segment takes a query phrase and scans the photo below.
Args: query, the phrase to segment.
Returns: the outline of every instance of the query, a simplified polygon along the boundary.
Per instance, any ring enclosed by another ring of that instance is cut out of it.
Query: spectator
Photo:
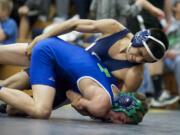
[[[76,11],[77,13],[80,17],[80,19],[87,19],[88,18],[89,10],[90,5],[92,0],[72,0],[75,6]]]
[[[155,28],[159,28],[163,29],[163,27],[161,23],[160,22],[160,18],[157,18],[159,17],[153,15],[148,11],[143,9],[138,15],[142,16],[143,21],[145,28],[150,28],[154,27]],[[170,0],[163,0],[159,1],[155,0],[148,0],[150,3],[156,7],[160,8],[161,9],[165,12],[165,18],[167,23],[165,27],[164,25],[164,30],[168,29],[168,27],[171,23],[171,5]],[[142,22],[141,23],[139,19],[137,19],[137,16],[133,17],[131,17],[127,18],[128,28],[134,33],[135,33],[141,29],[140,25]],[[133,26],[132,24],[133,21]]]
[[[11,13],[10,15],[11,19],[12,17],[16,22],[19,27],[20,19],[18,12],[19,7],[23,6],[25,4],[26,0],[15,0],[11,1],[13,2],[13,8]]]
[[[47,3],[43,0],[35,0],[37,1],[31,0],[27,0],[23,6],[19,7],[18,12],[20,16],[19,34],[19,38],[18,36],[20,42],[28,39],[28,37],[30,30],[32,27],[32,26],[38,18],[39,17],[42,21],[46,21],[48,16],[48,12],[46,8],[45,10],[45,3]]]
[[[15,43],[17,38],[17,32],[18,34],[17,26],[16,22],[11,18],[9,18],[11,11],[13,7],[13,4],[11,0],[0,0],[0,44],[6,44]]]
[[[146,10],[142,10],[139,14],[140,17],[138,19],[137,15],[136,17],[131,17],[127,18],[127,27],[134,33],[135,33],[141,29],[146,28],[152,28],[152,27],[156,28],[163,29],[163,27],[160,22],[158,17],[152,15]],[[164,30],[168,28],[168,27],[171,22],[170,18],[171,14],[171,7],[170,0],[163,0],[159,1],[153,0],[148,0],[150,3],[159,8],[163,10],[164,10],[165,14],[166,22],[168,22],[166,26],[164,26]],[[152,81],[154,86],[155,94],[155,98],[157,99],[160,95],[162,91],[162,76],[161,74],[157,74],[153,76],[152,77]],[[145,81],[146,80],[142,81],[145,82]],[[133,26],[132,24],[133,21]]]
[[[132,0],[111,0],[112,1],[106,0],[93,0],[91,5],[90,9],[95,18],[96,19],[113,18],[117,20],[125,25],[126,25],[126,21],[127,17],[132,16],[136,16],[142,9],[143,8],[147,10],[152,13],[152,14],[161,18],[164,16],[164,13],[159,9],[155,7],[147,1],[145,0],[133,0],[132,4],[130,4],[130,1],[132,1]]]
[[[171,49],[168,51],[167,52],[162,62],[163,62],[163,67],[162,65],[163,71],[163,73],[172,72],[175,74],[176,80],[178,85],[178,89],[180,93],[180,84],[179,79],[180,73],[179,68],[180,70],[179,63],[180,65],[179,50],[179,46],[180,40],[179,36],[180,34],[180,30],[179,32],[180,25],[179,21],[175,20],[175,19],[170,20],[171,10],[171,4],[169,0],[165,0],[164,2],[166,9],[167,12],[168,10],[167,16],[167,20],[164,26],[164,29],[163,27],[157,19],[152,17],[148,15],[144,17],[144,23],[146,27],[146,28],[151,27],[162,27],[168,34],[169,32],[168,37]],[[174,95],[170,95],[170,92],[163,89],[162,73],[160,73],[160,74],[152,76],[152,80],[154,87],[154,95],[155,99],[153,100],[152,101],[152,106],[155,107],[163,107],[167,105],[170,105],[178,101],[179,100],[179,96]],[[150,77],[147,70],[145,70],[144,74],[144,78],[141,86],[138,91],[143,93],[143,91],[145,92],[149,92],[150,89],[148,88],[152,88],[150,79],[147,79]],[[176,5],[173,10],[177,11],[178,7],[178,0],[175,0]],[[160,3],[161,9],[163,4],[161,3],[161,5]],[[179,15],[177,14],[179,13],[175,12],[175,15]],[[146,14],[144,13],[143,13],[142,16]],[[148,23],[150,22],[155,22],[153,23]],[[173,23],[171,23],[172,21],[173,20]]]
[[[180,0],[174,0],[172,4],[173,4],[173,9],[175,17],[176,18],[172,17],[172,23],[167,31],[168,33],[168,37],[170,45],[170,49],[167,51],[165,56],[163,60],[163,73],[165,73],[169,72],[174,74],[176,81],[176,82],[178,86],[178,91],[180,95],[180,20],[177,20],[180,15],[179,6],[180,8]],[[168,105],[170,105],[178,100],[179,100],[179,96],[175,96],[171,95],[166,91],[164,90],[161,95],[157,100],[153,100],[152,105],[154,107],[162,107]]]
[[[69,17],[68,13],[69,11],[70,0],[44,0],[44,7],[43,7],[46,12],[49,13],[50,11],[50,6],[53,1],[55,2],[55,13],[54,22],[62,22],[68,19]]]

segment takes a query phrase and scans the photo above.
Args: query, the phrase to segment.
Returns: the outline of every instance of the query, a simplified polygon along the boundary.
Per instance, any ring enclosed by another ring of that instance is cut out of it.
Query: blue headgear
[[[145,41],[147,43],[149,39],[148,36],[152,35],[151,34],[149,30],[145,30],[143,31],[137,32],[134,36],[131,41],[132,42],[132,46],[135,47],[140,47],[144,46],[142,41]]]
[[[127,116],[131,117],[136,121],[134,122],[138,123],[140,122],[138,118],[137,117],[136,111],[137,109],[141,111],[143,114],[144,115],[147,111],[146,112],[140,100],[137,99],[134,95],[134,93],[118,93],[118,94],[115,99],[115,100],[112,105],[112,110],[118,112],[116,111],[121,111],[125,113]]]
[[[164,44],[164,43],[152,36],[151,35],[150,30],[142,30],[144,31],[137,32],[132,39],[131,42],[128,47],[126,51],[127,55],[128,53],[128,52],[131,46],[136,47],[140,47],[144,46],[146,49],[148,53],[153,59],[154,60],[156,61],[159,60],[159,59],[155,57],[149,48],[147,44],[149,40],[149,39],[153,40],[161,45],[164,49],[165,51],[166,49],[166,48]]]

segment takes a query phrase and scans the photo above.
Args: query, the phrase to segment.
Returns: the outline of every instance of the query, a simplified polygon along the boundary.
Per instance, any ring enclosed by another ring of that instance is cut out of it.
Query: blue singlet
[[[110,97],[111,103],[114,101],[114,96],[112,91],[111,86],[114,85],[117,87],[117,85],[115,81],[110,72],[108,72],[107,68],[103,65],[101,61],[82,48],[78,47],[79,46],[72,45],[58,38],[54,37],[46,39],[39,41],[35,47],[34,47],[31,60],[30,71],[30,77],[31,83],[32,85],[37,84],[47,85],[55,88],[56,90],[56,94],[55,101],[53,106],[55,107],[61,103],[62,101],[66,99],[66,97],[65,92],[70,89],[72,89],[75,91],[80,93],[78,86],[78,81],[83,78],[85,77],[90,78],[97,82],[97,83],[103,87]]]

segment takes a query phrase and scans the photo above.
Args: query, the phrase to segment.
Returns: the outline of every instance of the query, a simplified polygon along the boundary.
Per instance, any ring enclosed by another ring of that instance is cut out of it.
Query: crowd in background
[[[162,29],[168,36],[170,45],[170,48],[167,52],[165,56],[159,64],[162,69],[162,72],[152,75],[150,74],[148,65],[145,65],[144,76],[143,82],[138,91],[145,94],[152,93],[154,97],[152,104],[155,107],[159,107],[171,104],[179,99],[178,95],[172,95],[166,90],[164,90],[163,86],[162,75],[165,73],[170,72],[174,73],[178,87],[179,94],[180,94],[180,26],[180,0],[147,0],[157,8],[154,9],[148,8],[146,0],[0,0],[0,44],[8,44],[18,42],[28,41],[38,35],[54,26],[67,20],[68,19],[80,18],[83,19],[99,19],[112,18],[117,20],[127,27],[132,33],[136,33],[137,31],[145,29],[154,27]],[[84,46],[87,44],[92,43],[99,35],[92,35],[85,37],[82,33],[76,32],[71,32],[68,36],[64,35],[60,37],[63,39]],[[44,28],[37,29],[34,24],[40,22],[47,24],[46,22],[51,22],[50,26]],[[158,16],[154,11],[159,11]],[[55,9],[53,14],[52,10]]]

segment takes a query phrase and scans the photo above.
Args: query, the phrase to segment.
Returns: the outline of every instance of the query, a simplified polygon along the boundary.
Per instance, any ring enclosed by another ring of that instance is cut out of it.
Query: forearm
[[[131,5],[126,2],[124,2],[125,6],[121,7],[122,8],[121,13],[122,15],[127,16],[136,16],[142,9],[142,8],[149,11],[149,12],[153,14],[158,11],[156,10],[159,8],[157,8],[150,3],[146,0],[134,0],[134,3]]]
[[[167,24],[171,24],[171,12],[172,14],[171,7],[172,9],[171,1],[169,0],[165,0],[164,7],[165,16]]]
[[[94,21],[96,20],[82,19],[76,19],[72,20],[69,20],[63,23],[59,24],[59,26],[53,28],[49,31],[41,35],[43,39],[46,38],[63,34],[73,31],[73,30],[86,33],[98,33],[111,34],[119,31],[123,29],[125,29],[125,27],[121,24],[115,20],[111,19],[105,19]]]
[[[84,98],[81,98],[78,103],[78,106],[83,109],[87,110],[90,114],[91,115],[96,117],[103,118],[107,112],[107,110],[110,108],[103,106],[101,106],[100,103],[98,105],[97,102],[88,100]]]
[[[1,26],[1,23],[0,25],[0,41],[4,41],[5,40],[7,36],[4,32]]]
[[[26,112],[28,114],[33,114],[34,112],[32,108],[32,106],[35,106],[34,101],[30,96],[23,92],[18,90],[7,88],[3,87],[2,89],[1,87],[0,94],[0,99],[16,108],[17,108],[23,112]]]
[[[127,84],[123,84],[121,91],[122,92],[136,92],[139,87],[140,87],[141,83],[141,81],[139,80],[136,82],[135,80],[136,83],[125,85]]]
[[[145,9],[152,13],[156,7],[151,4],[151,3],[146,0],[135,0],[136,2],[137,3],[141,5],[143,9]]]
[[[74,20],[69,20],[64,22],[62,23],[61,23],[47,32],[42,34],[43,38],[47,38],[55,36],[64,34],[72,31],[75,30],[76,25],[76,21]]]

